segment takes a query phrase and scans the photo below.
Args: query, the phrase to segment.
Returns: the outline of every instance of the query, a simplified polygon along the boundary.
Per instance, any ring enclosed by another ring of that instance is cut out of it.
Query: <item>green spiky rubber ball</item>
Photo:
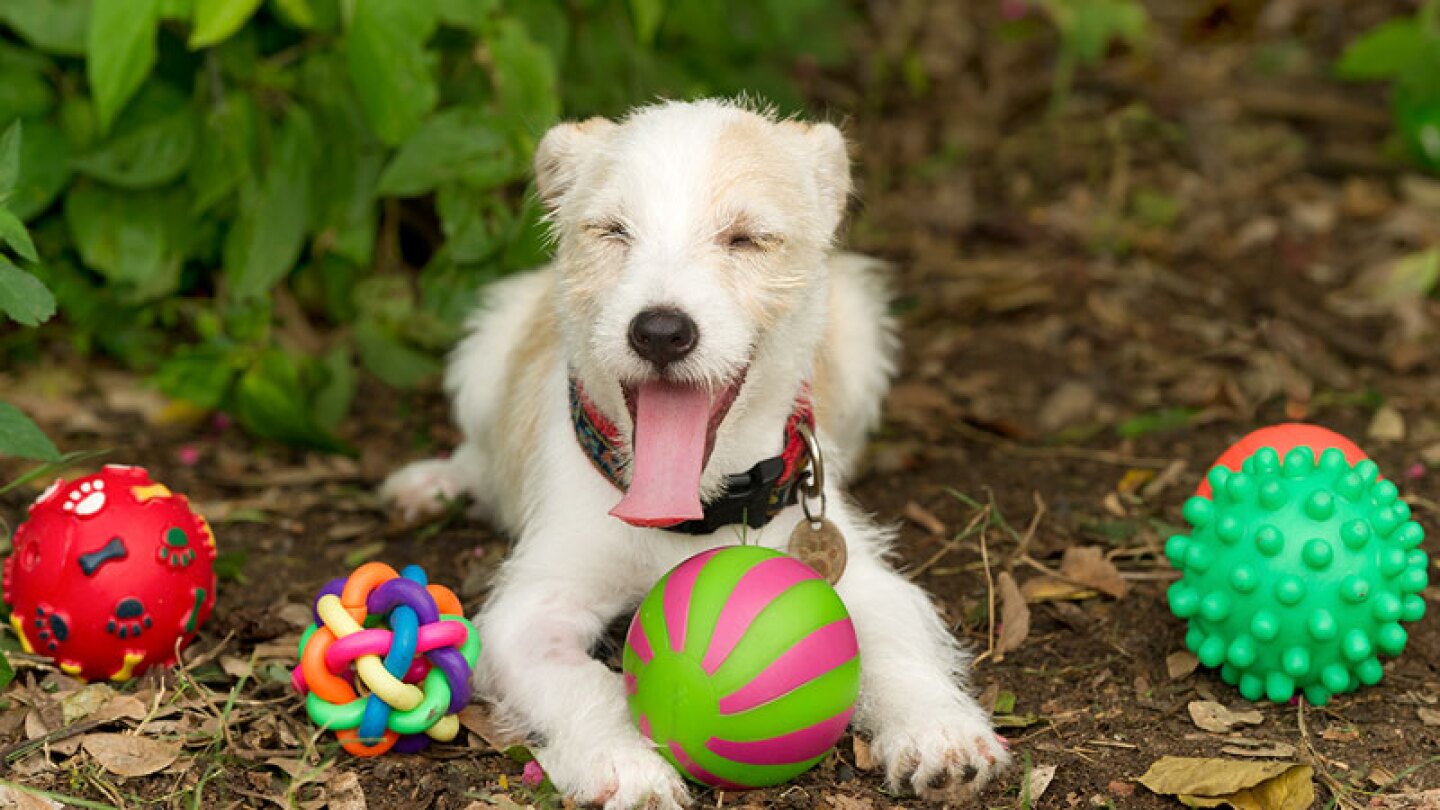
[[[1283,459],[1268,446],[1247,459],[1238,473],[1219,466],[1208,473],[1214,500],[1192,496],[1183,508],[1193,532],[1171,537],[1164,548],[1169,561],[1184,574],[1167,592],[1172,613],[1189,622],[1186,643],[1206,667],[1220,667],[1222,678],[1251,700],[1289,701],[1299,690],[1313,705],[1324,705],[1332,696],[1379,682],[1384,674],[1378,655],[1399,656],[1408,636],[1401,623],[1419,621],[1426,609],[1420,593],[1428,584],[1428,559],[1419,547],[1425,534],[1391,482],[1380,479],[1377,466],[1369,459],[1350,465],[1339,449],[1326,449],[1317,461],[1309,447],[1294,448]]]

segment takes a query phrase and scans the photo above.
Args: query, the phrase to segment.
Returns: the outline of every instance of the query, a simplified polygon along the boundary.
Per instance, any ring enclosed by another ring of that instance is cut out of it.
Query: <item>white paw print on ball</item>
[[[106,496],[103,491],[104,487],[104,480],[96,480],[81,483],[69,493],[63,507],[65,511],[74,513],[78,516],[85,517],[98,513],[106,505]]]

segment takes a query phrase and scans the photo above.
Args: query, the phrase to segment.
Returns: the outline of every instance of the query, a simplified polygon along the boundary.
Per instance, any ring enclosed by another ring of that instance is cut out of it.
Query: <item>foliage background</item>
[[[822,68],[844,57],[849,6],[818,0],[755,4],[700,0],[8,0],[0,6],[0,126],[23,123],[10,210],[33,231],[36,252],[20,257],[53,294],[61,316],[44,329],[0,332],[0,358],[36,361],[56,339],[79,353],[102,353],[149,373],[163,392],[202,410],[225,409],[256,435],[324,449],[346,450],[334,431],[349,409],[361,367],[397,387],[413,387],[432,375],[483,282],[544,261],[547,247],[538,209],[526,184],[532,150],[543,130],[561,118],[619,114],[639,100],[750,92],[793,112],[801,105],[793,79],[797,70]]]

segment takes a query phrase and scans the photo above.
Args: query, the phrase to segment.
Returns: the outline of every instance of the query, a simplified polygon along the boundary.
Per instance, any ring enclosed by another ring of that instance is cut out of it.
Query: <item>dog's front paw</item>
[[[629,810],[634,807],[649,810],[676,810],[690,804],[690,797],[683,780],[676,770],[654,750],[642,744],[611,747],[607,750],[562,751],[552,748],[540,752],[541,762],[552,781],[561,792],[583,805],[603,806],[607,810]]]
[[[406,523],[440,514],[448,505],[460,496],[462,487],[456,476],[449,459],[429,459],[412,463],[389,476],[382,486],[379,493],[382,500],[397,509]]]
[[[945,715],[883,729],[872,742],[872,751],[885,767],[889,789],[898,793],[910,791],[925,799],[935,801],[963,801],[972,797],[994,777],[1008,767],[1010,758],[1005,741],[995,734],[986,718],[977,711],[973,713],[958,711]]]

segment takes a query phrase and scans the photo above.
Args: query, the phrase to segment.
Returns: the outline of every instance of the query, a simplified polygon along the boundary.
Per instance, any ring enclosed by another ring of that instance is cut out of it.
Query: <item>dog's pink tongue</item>
[[[703,388],[652,381],[641,386],[636,395],[636,422],[633,440],[633,459],[629,489],[610,514],[632,525],[650,527],[664,527],[704,516],[699,494],[701,475],[705,460],[711,404],[709,395]]]

